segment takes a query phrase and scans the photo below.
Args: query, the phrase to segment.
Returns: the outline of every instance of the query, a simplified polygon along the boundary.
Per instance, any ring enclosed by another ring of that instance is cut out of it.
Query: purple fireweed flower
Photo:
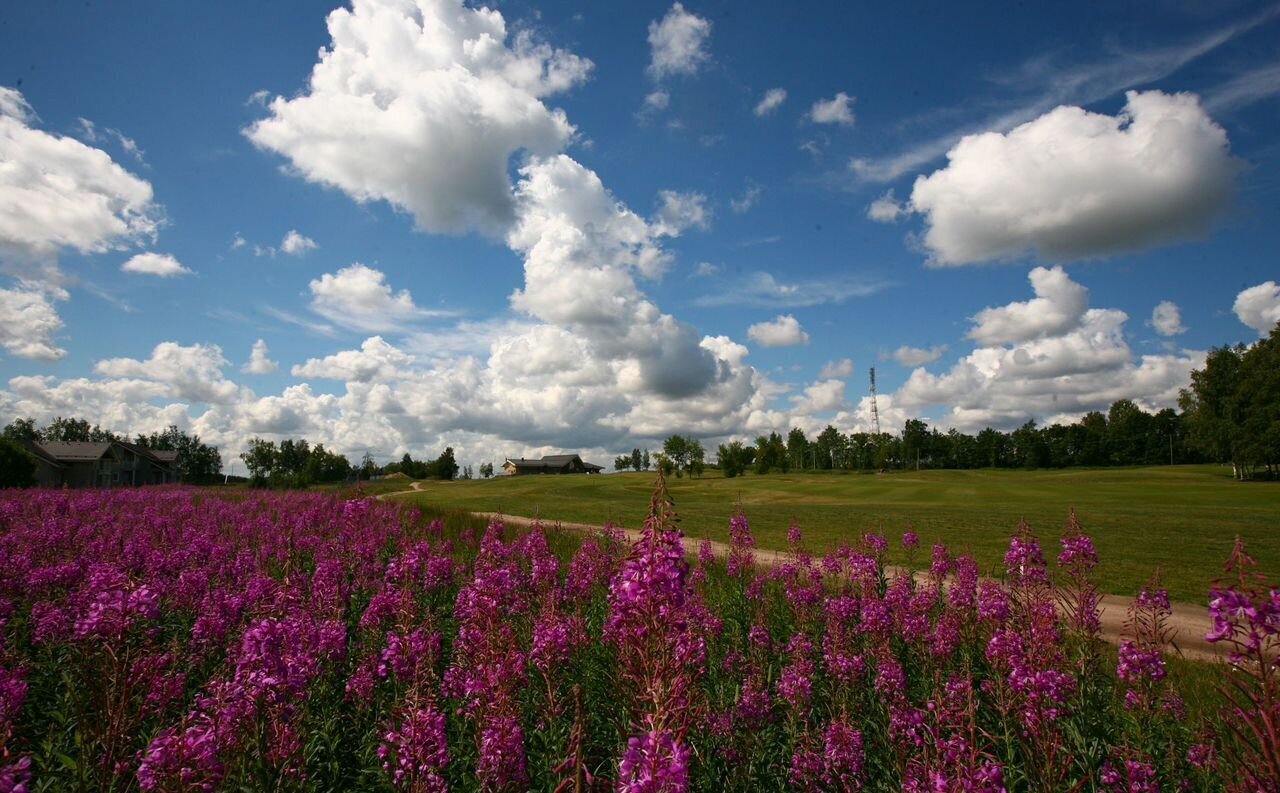
[[[787,648],[790,661],[783,669],[777,685],[779,697],[799,713],[805,711],[813,692],[813,678],[815,668],[812,657],[814,648],[811,640],[804,634],[796,634],[791,640]]]
[[[1061,541],[1063,549],[1058,558],[1057,562],[1060,567],[1070,572],[1074,575],[1081,576],[1095,568],[1098,563],[1098,557],[1091,538],[1083,534],[1065,536]]]
[[[513,715],[501,714],[487,720],[481,732],[480,754],[476,770],[483,790],[524,790],[528,779],[522,729]]]
[[[29,690],[29,686],[25,679],[25,674],[22,670],[0,667],[0,739],[4,736],[9,726],[15,721],[27,698]],[[0,750],[4,745],[0,743]]]
[[[1214,750],[1212,745],[1207,743],[1198,743],[1191,746],[1188,750],[1186,759],[1189,765],[1200,770],[1207,770],[1211,768],[1214,762]]]
[[[751,674],[743,685],[735,709],[735,717],[744,730],[750,731],[758,728],[770,719],[772,712],[772,700],[769,689],[768,683],[760,674]]]
[[[1160,789],[1155,770],[1151,765],[1137,760],[1125,760],[1119,768],[1108,762],[1104,763],[1100,778],[1104,790],[1110,793],[1159,793]]]
[[[715,552],[710,538],[704,538],[699,545],[698,560],[699,566],[704,569],[710,567],[715,561]]]
[[[909,551],[915,550],[919,545],[920,540],[917,534],[913,531],[907,530],[902,536],[901,541],[903,548]]]
[[[1047,582],[1046,564],[1041,551],[1039,542],[1024,523],[1018,533],[1011,539],[1009,549],[1005,556],[1005,564],[1008,576],[1016,582],[1042,584]]]
[[[1124,641],[1120,647],[1118,656],[1117,675],[1119,679],[1134,683],[1161,680],[1165,677],[1165,663],[1162,654],[1158,648],[1150,647],[1140,647],[1131,641]]]
[[[652,731],[630,738],[620,763],[617,790],[621,793],[681,793],[689,789],[688,768],[690,757],[689,750],[666,731]]]
[[[405,636],[392,631],[387,634],[385,648],[381,651],[376,671],[379,678],[385,679],[392,675],[402,684],[415,682],[434,667],[441,654],[442,640],[439,632],[430,632],[420,627]]]
[[[214,791],[225,773],[224,768],[218,758],[217,734],[209,723],[196,723],[181,729],[163,730],[144,751],[137,775],[141,790],[162,789],[176,785],[186,789]]]
[[[1170,601],[1166,590],[1162,589],[1153,589],[1144,587],[1135,599],[1134,604],[1137,608],[1166,612],[1171,609]]]
[[[1002,624],[1010,618],[1010,609],[1008,595],[998,582],[990,581],[982,581],[979,586],[978,593],[978,614],[982,620],[995,624]]]
[[[32,758],[28,755],[22,755],[13,762],[0,766],[0,791],[6,791],[10,793],[28,793],[31,776]]]
[[[746,516],[740,510],[735,512],[731,518],[729,531],[730,537],[730,551],[727,563],[727,572],[730,577],[736,577],[749,576],[754,569],[755,559],[752,549],[755,545]]]
[[[822,789],[825,766],[822,754],[809,746],[807,742],[796,747],[793,752],[788,777],[792,789],[799,791],[818,791]]]
[[[823,757],[825,782],[830,790],[853,790],[862,788],[863,770],[865,759],[861,732],[855,729],[843,720],[835,720],[829,724],[824,734],[824,748]]]
[[[953,569],[954,564],[950,557],[947,549],[945,545],[941,543],[932,545],[932,551],[930,571],[930,576],[937,582],[942,582]]]
[[[378,749],[378,756],[383,762],[383,769],[390,774],[395,785],[424,793],[444,793],[447,787],[441,775],[449,760],[446,737],[446,719],[443,713],[429,703],[425,706],[407,707],[398,724],[383,732],[383,740]]]
[[[795,556],[803,552],[802,543],[802,532],[799,525],[793,521],[789,527],[787,533],[788,550]]]
[[[864,543],[871,553],[876,559],[882,559],[888,548],[888,542],[882,535],[875,533],[868,533],[863,537]]]
[[[579,616],[549,610],[542,612],[534,622],[532,644],[529,653],[529,660],[534,666],[545,674],[551,674],[556,667],[566,662],[573,651],[585,644],[587,640],[585,628]]]
[[[977,591],[979,575],[979,569],[975,560],[968,556],[961,556],[954,560],[953,566],[955,573],[955,578],[947,593],[948,603],[955,609],[963,611],[970,611],[975,607],[977,600]]]

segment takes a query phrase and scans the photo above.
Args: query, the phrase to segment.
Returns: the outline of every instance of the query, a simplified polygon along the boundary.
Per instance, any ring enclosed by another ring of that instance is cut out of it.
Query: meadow
[[[1208,582],[1219,575],[1237,534],[1247,540],[1252,554],[1267,568],[1280,568],[1280,486],[1268,482],[1242,483],[1231,480],[1228,469],[1218,465],[1037,471],[1005,470],[898,472],[885,474],[823,473],[774,474],[726,479],[713,472],[697,479],[669,479],[668,484],[688,536],[727,541],[730,515],[739,501],[750,517],[761,548],[786,549],[786,532],[794,519],[818,549],[849,542],[871,530],[897,536],[910,524],[925,544],[944,543],[977,559],[985,572],[997,568],[1020,519],[1047,537],[1058,537],[1072,508],[1108,563],[1098,574],[1103,591],[1133,596],[1159,567],[1163,584],[1177,601],[1204,603]],[[397,497],[413,503],[600,525],[608,519],[635,529],[645,517],[653,473],[627,473],[598,476],[534,476],[420,484],[421,492]],[[899,548],[890,554],[891,562],[906,560]]]
[[[867,534],[825,551],[793,527],[782,564],[761,566],[748,514],[733,515],[727,560],[704,544],[691,559],[680,546],[679,514],[659,481],[638,538],[537,527],[516,531],[453,511],[421,512],[366,498],[314,493],[166,488],[107,491],[6,491],[0,495],[0,736],[0,790],[518,791],[676,793],[693,790],[900,791],[1280,791],[1280,740],[1269,727],[1280,704],[1271,662],[1280,646],[1280,595],[1239,547],[1232,580],[1216,588],[1210,611],[1215,639],[1230,647],[1238,663],[1210,667],[1166,658],[1169,595],[1156,587],[1141,591],[1118,650],[1101,641],[1096,576],[1107,565],[1075,524],[1059,542],[1022,529],[1007,539],[997,579],[982,579],[975,559],[905,534]],[[884,563],[892,548],[914,549],[915,568],[896,572]],[[1229,719],[1219,713],[1229,696],[1236,705]]]

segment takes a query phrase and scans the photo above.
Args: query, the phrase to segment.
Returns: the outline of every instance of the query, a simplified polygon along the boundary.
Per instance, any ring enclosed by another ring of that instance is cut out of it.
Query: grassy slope
[[[1048,471],[944,471],[879,475],[802,474],[671,480],[670,487],[687,534],[727,540],[728,519],[735,501],[740,497],[760,546],[785,548],[785,532],[792,518],[797,519],[811,548],[824,549],[838,542],[851,542],[867,530],[880,528],[894,540],[910,520],[926,548],[935,541],[946,542],[953,551],[968,550],[987,570],[996,567],[1019,520],[1024,518],[1040,534],[1048,555],[1057,553],[1057,538],[1072,506],[1095,541],[1103,561],[1099,571],[1104,590],[1131,595],[1161,566],[1165,583],[1176,600],[1201,602],[1209,580],[1218,575],[1236,533],[1244,536],[1265,570],[1280,573],[1280,487],[1263,483],[1234,483],[1220,467],[1187,467]],[[423,493],[404,497],[429,504],[599,524],[609,517],[631,528],[642,523],[653,481],[653,474],[614,474],[606,476],[526,477],[497,480],[423,484]]]

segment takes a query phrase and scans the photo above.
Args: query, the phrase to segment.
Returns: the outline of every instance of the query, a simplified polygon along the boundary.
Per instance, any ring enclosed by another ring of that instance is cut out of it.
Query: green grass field
[[[1219,575],[1235,535],[1242,535],[1265,571],[1280,574],[1280,484],[1233,482],[1227,469],[1214,466],[1043,471],[940,471],[867,475],[835,473],[672,479],[668,483],[687,534],[727,541],[728,520],[734,505],[740,498],[760,547],[785,548],[785,533],[793,518],[799,522],[809,547],[821,551],[840,542],[851,542],[868,530],[882,530],[894,543],[910,521],[921,538],[920,560],[927,563],[928,545],[941,540],[953,550],[971,552],[986,569],[995,570],[1020,519],[1024,519],[1039,533],[1048,558],[1056,557],[1060,534],[1071,507],[1094,538],[1101,558],[1100,580],[1105,591],[1131,595],[1159,568],[1174,599],[1202,603],[1210,580]],[[599,524],[609,518],[630,528],[641,525],[652,489],[653,473],[598,476],[556,476],[422,483],[422,493],[396,497],[436,506],[541,516],[545,519]]]

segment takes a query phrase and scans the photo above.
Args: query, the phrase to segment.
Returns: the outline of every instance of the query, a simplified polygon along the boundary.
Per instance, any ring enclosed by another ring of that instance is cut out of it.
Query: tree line
[[[900,434],[855,432],[846,434],[829,425],[812,440],[799,428],[793,428],[784,439],[778,432],[756,438],[753,445],[736,439],[717,448],[717,464],[726,477],[794,470],[886,470],[996,468],[1061,468],[1073,466],[1121,466],[1208,462],[1231,463],[1237,478],[1280,478],[1280,329],[1279,325],[1268,337],[1254,344],[1218,347],[1208,354],[1204,368],[1192,372],[1190,386],[1180,392],[1179,411],[1168,408],[1150,414],[1128,398],[1115,401],[1105,413],[1093,410],[1074,423],[1042,426],[1031,420],[1009,433],[989,428],[972,435],[954,429],[944,432],[919,419],[907,420]]]

